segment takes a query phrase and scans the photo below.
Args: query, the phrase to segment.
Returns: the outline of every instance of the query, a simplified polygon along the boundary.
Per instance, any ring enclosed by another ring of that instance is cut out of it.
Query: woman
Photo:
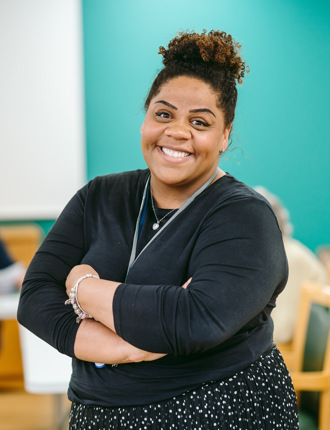
[[[184,33],[173,39],[167,49],[161,48],[164,67],[155,80],[146,101],[146,116],[141,128],[143,154],[149,169],[95,178],[79,191],[64,210],[30,265],[22,293],[18,316],[20,322],[62,352],[73,357],[73,371],[68,395],[72,402],[70,429],[150,428],[159,429],[251,429],[298,428],[295,396],[291,381],[282,359],[272,341],[273,326],[270,315],[277,296],[286,285],[287,265],[280,231],[275,217],[268,203],[253,190],[218,168],[219,157],[227,148],[237,100],[236,82],[241,82],[245,72],[245,64],[239,56],[239,46],[224,32],[212,31],[208,34]]]

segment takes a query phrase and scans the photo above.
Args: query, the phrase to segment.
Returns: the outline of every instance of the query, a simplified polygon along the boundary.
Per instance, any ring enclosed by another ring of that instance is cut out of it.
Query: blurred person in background
[[[23,264],[19,262],[14,262],[10,256],[6,248],[4,243],[0,240],[0,294],[5,294],[13,292],[18,290],[21,288],[25,273],[26,270]]]
[[[289,266],[289,275],[286,287],[282,293],[278,296],[276,306],[272,313],[272,317],[274,322],[274,339],[275,343],[286,343],[291,341],[294,333],[299,304],[301,286],[304,281],[313,281],[321,283],[325,283],[327,279],[326,269],[314,253],[302,243],[292,237],[293,226],[290,222],[290,217],[288,209],[284,207],[280,199],[262,186],[258,186],[254,188],[269,201],[276,215],[283,237],[284,244]]]

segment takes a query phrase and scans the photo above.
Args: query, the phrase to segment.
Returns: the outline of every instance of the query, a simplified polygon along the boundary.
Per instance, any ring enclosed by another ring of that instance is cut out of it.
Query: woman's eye
[[[166,112],[162,111],[158,112],[156,112],[156,116],[158,117],[167,119],[170,118],[170,114]]]
[[[205,122],[206,121],[198,120],[194,120],[190,121],[193,122],[191,123],[197,126],[205,127],[209,127],[211,125]]]

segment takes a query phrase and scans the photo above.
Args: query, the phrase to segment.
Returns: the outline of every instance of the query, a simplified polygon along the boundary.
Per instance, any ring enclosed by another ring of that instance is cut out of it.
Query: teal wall
[[[219,29],[230,33],[243,45],[242,53],[251,70],[239,90],[239,98],[234,128],[232,151],[220,163],[223,168],[251,186],[263,185],[279,196],[290,211],[295,236],[313,250],[320,244],[330,243],[329,202],[329,186],[330,86],[328,76],[330,69],[330,2],[305,0],[231,0],[169,0],[162,2],[147,0],[83,0],[83,15],[87,156],[88,180],[97,175],[145,167],[140,148],[140,126],[144,118],[143,103],[149,87],[161,65],[161,56],[157,54],[159,45],[165,45],[177,32],[186,30]],[[54,221],[37,221],[47,233]]]
[[[230,2],[219,0],[169,0],[162,2],[147,0],[134,1],[84,0],[83,7],[87,151],[88,177],[119,171],[146,167],[140,151],[140,126],[143,120],[143,101],[150,85],[161,65],[161,56],[157,55],[158,47],[166,43],[180,30],[220,29],[230,33],[243,45],[242,53],[251,70],[240,88],[233,143],[234,150],[220,163],[224,169],[251,186],[263,185],[279,196],[290,211],[295,237],[314,250],[319,244],[330,243],[329,218],[329,170],[330,102],[329,91],[330,1],[258,0],[234,0]]]

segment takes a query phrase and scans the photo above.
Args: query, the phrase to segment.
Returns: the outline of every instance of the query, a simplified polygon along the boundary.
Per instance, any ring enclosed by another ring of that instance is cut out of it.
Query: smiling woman
[[[73,371],[68,392],[71,402],[70,429],[168,428],[181,429],[231,429],[272,430],[276,428],[298,429],[296,399],[289,373],[273,341],[273,324],[270,314],[287,280],[287,263],[280,229],[269,203],[256,192],[218,167],[220,155],[227,149],[237,98],[236,84],[242,82],[246,67],[239,54],[239,45],[225,32],[181,33],[159,52],[164,56],[164,67],[154,81],[146,101],[146,116],[141,128],[142,151],[149,169],[97,177],[92,180],[73,197],[45,239],[28,270],[21,295],[18,316],[20,322],[59,350],[73,358]]]
[[[164,83],[158,94],[150,102],[141,131],[142,137],[141,141],[144,158],[151,172],[151,181],[153,196],[159,207],[166,208],[175,208],[186,200],[210,178],[217,168],[220,154],[226,150],[231,126],[225,127],[224,113],[217,105],[217,97],[209,84],[202,82],[198,79],[186,76],[180,76]],[[218,169],[215,180],[223,176],[224,172]],[[175,185],[175,193],[172,192]]]

